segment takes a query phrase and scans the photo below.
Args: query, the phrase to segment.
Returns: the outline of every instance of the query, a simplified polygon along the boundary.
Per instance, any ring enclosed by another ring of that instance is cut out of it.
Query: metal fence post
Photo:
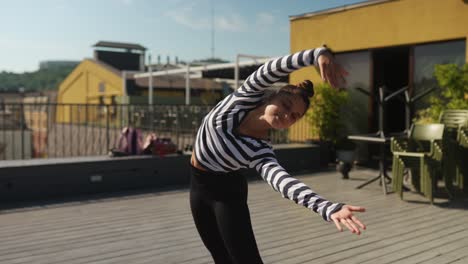
[[[106,105],[106,151],[110,150],[109,149],[110,141],[110,130],[109,132],[110,118],[109,105]]]
[[[62,108],[62,133],[61,131],[62,140],[61,145],[62,143],[62,156],[65,157],[65,119],[66,121],[65,116],[66,113],[65,108],[65,104],[61,104]]]
[[[20,103],[20,117],[21,135],[21,158],[24,159],[24,130],[25,126],[24,121],[24,103]]]

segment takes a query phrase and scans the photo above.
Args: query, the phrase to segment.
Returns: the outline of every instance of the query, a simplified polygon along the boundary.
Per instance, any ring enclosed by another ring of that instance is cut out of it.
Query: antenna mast
[[[215,56],[215,51],[214,34],[214,2],[215,1],[211,0],[211,56],[213,60]]]

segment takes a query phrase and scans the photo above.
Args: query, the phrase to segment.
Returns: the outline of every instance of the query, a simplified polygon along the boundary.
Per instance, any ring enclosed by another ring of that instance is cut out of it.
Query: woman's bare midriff
[[[193,166],[198,169],[204,171],[208,171],[202,167],[197,161],[195,157],[194,151],[193,153],[192,151],[191,162],[192,166]]]

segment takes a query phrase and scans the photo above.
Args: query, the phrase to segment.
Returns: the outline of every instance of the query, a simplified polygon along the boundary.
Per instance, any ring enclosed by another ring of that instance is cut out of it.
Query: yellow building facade
[[[384,85],[391,93],[406,85],[412,95],[422,93],[435,83],[433,76],[433,67],[437,64],[452,63],[463,64],[468,62],[467,44],[468,30],[468,0],[381,0],[377,1],[369,1],[353,5],[290,17],[290,47],[292,52],[318,47],[325,44],[335,52],[337,58],[350,73],[347,84],[351,103],[355,106],[350,113],[356,113],[348,119],[348,130],[353,133],[364,133],[376,131],[376,101],[356,91],[357,86],[366,90],[372,95],[376,95],[379,87]],[[401,103],[391,102],[385,118],[389,121],[389,130],[397,131],[402,129],[404,116]],[[316,83],[321,81],[316,71],[310,67],[294,72],[291,76],[290,83],[298,83],[305,79],[310,79]],[[303,133],[294,130],[307,126],[307,122],[304,120],[291,130],[291,140],[303,140]],[[414,105],[415,109],[421,108],[425,104],[421,101]],[[305,137],[314,137],[313,134]]]
[[[61,103],[72,104],[99,104],[99,97],[103,96],[107,102],[111,96],[123,96],[124,94],[122,87],[122,76],[117,72],[110,70],[93,60],[85,59],[74,69],[60,85],[57,97],[57,101]]]
[[[85,59],[72,71],[60,85],[57,94],[57,103],[56,114],[57,122],[64,123],[106,122],[106,111],[119,111],[111,107],[105,107],[112,105],[121,103],[136,104],[144,105],[148,103],[148,79],[142,79],[135,80],[133,76],[134,72],[122,72],[102,62],[92,59]],[[183,104],[185,100],[185,80],[179,77],[173,78],[157,77],[159,78],[153,78],[154,86],[153,100],[154,104],[163,104],[167,105],[176,104]],[[197,79],[191,81],[192,86],[191,93],[191,102],[194,104],[212,104],[221,99],[222,93],[222,86],[214,81]]]
[[[97,105],[102,104],[111,104],[113,99],[124,95],[122,77],[119,72],[109,68],[94,60],[89,59],[85,59],[72,71],[60,85],[57,96],[57,122],[64,122],[68,123],[72,121],[80,123],[82,119],[83,121],[97,119],[96,113],[97,109],[88,107],[80,106],[87,104]]]

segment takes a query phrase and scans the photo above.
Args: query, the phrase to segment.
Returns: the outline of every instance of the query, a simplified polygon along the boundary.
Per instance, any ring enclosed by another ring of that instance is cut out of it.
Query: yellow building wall
[[[468,5],[460,0],[400,0],[371,5],[339,12],[295,19],[290,22],[290,42],[291,52],[318,47],[325,43],[336,52],[340,52],[422,43],[460,39],[466,39],[468,35]],[[291,76],[291,82],[298,82],[312,76],[319,82],[318,75],[310,68],[294,72]],[[468,53],[466,55],[468,62]]]
[[[56,114],[57,122],[76,122],[78,123],[87,119],[92,120],[98,110],[97,107],[89,107],[86,109],[82,106],[74,105],[61,106],[60,104],[99,104],[99,97],[103,95],[105,104],[111,104],[111,96],[123,96],[122,78],[114,72],[91,60],[83,60],[67,77],[60,85],[57,97],[58,104]],[[98,92],[101,82],[105,88],[104,92]]]
[[[336,52],[363,50],[393,46],[415,44],[468,38],[468,5],[461,0],[399,0],[370,5],[344,11],[294,19],[290,20],[290,43],[291,53],[306,49],[314,48],[326,44]],[[291,74],[290,79],[291,83],[298,83],[308,78],[314,82],[321,82],[320,77],[313,67],[307,67]],[[291,128],[290,135],[299,135],[294,130],[307,125],[303,118],[300,123]],[[466,60],[468,63],[468,52],[466,52]],[[291,140],[297,140],[294,136]]]

